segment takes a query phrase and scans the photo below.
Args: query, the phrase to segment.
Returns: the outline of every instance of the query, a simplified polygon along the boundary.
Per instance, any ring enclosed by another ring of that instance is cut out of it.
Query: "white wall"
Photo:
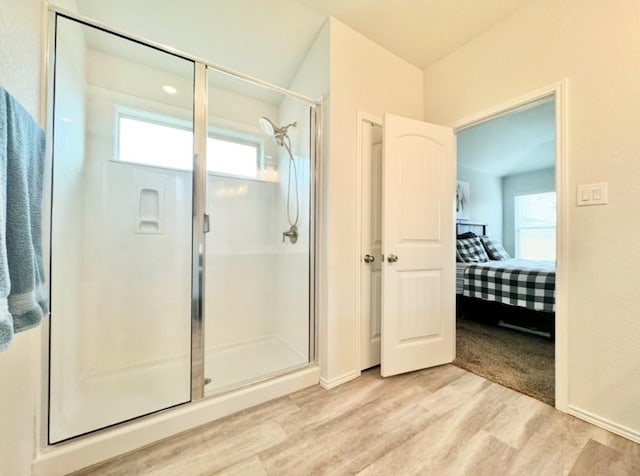
[[[501,178],[461,166],[457,166],[457,179],[469,182],[470,186],[470,203],[469,210],[470,216],[469,221],[473,223],[481,223],[487,225],[487,234],[493,238],[500,241],[503,240],[503,217],[502,210],[503,204],[502,183]]]
[[[324,229],[320,238],[321,266],[321,353],[320,357],[323,383],[329,385],[357,376],[359,371],[359,355],[355,344],[358,340],[356,316],[356,302],[359,298],[359,290],[356,286],[360,260],[356,217],[358,110],[381,117],[385,112],[422,120],[423,110],[422,72],[335,19],[330,18],[330,103],[329,112],[330,124],[326,140],[330,140],[323,165]]]
[[[636,21],[640,16],[640,3],[634,0],[607,2],[596,0],[535,0],[506,20],[424,71],[425,118],[430,121],[448,124],[468,117],[565,78],[569,81],[568,139],[569,205],[568,214],[569,242],[568,253],[569,383],[569,407],[592,415],[640,438],[640,344],[640,297],[637,292],[636,264],[640,259],[636,238],[640,232],[640,204],[637,199],[637,184],[640,177],[640,97],[637,79],[640,75],[640,30]],[[573,202],[577,183],[609,182],[609,205],[577,208]]]
[[[507,176],[502,178],[503,202],[503,244],[511,256],[515,257],[515,196],[532,193],[539,193],[555,191],[555,168],[548,168],[542,170]]]
[[[20,334],[16,335],[10,348],[0,354],[0,386],[3,390],[0,408],[0,420],[2,424],[0,431],[0,476],[28,475],[35,450],[37,392],[41,389],[38,369],[41,356],[41,334],[40,327]],[[0,0],[0,80],[0,84],[25,106],[37,121],[41,118],[41,108],[42,20],[42,2],[38,0]]]

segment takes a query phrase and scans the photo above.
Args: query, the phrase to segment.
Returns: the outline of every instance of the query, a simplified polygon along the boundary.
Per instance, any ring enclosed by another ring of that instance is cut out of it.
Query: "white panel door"
[[[382,227],[381,223],[382,189],[382,126],[363,121],[361,125],[362,192],[362,234],[361,253],[362,279],[361,302],[361,369],[366,369],[380,364],[381,346],[381,310],[382,276],[381,272],[382,264]]]
[[[381,375],[387,376],[451,362],[455,356],[455,282],[454,227],[455,139],[452,129],[387,114],[384,119],[382,198],[382,236],[385,261],[382,265],[382,336]]]

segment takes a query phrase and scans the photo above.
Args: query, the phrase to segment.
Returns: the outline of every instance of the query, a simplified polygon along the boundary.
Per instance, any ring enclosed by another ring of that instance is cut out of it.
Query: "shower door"
[[[313,358],[313,221],[315,109],[307,103],[209,69],[208,76],[207,198],[206,211],[209,216],[209,231],[206,235],[206,265],[204,295],[205,345],[205,395],[212,395],[272,377],[308,365]],[[270,124],[275,129],[268,135],[258,123]]]
[[[51,301],[49,442],[54,443],[191,400],[192,219],[194,63],[184,59],[57,15],[55,70],[53,171],[51,246]]]

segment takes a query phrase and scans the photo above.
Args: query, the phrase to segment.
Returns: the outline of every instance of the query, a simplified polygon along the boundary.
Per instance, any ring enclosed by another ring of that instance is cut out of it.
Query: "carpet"
[[[555,346],[553,340],[495,326],[490,326],[469,320],[457,319],[457,340],[456,359],[452,364],[478,375],[554,406],[554,385],[555,381],[554,362],[554,354]]]

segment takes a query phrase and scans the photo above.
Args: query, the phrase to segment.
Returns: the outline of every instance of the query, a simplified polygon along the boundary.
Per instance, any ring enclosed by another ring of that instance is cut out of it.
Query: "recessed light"
[[[177,93],[177,89],[174,87],[170,85],[167,84],[162,86],[163,91],[168,94],[173,95]]]

